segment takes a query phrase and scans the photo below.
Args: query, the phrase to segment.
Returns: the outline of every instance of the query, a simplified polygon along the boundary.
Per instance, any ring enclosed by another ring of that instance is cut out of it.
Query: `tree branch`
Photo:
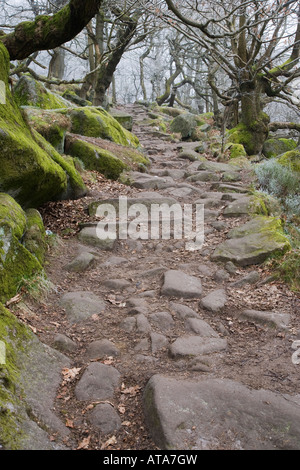
[[[0,39],[8,50],[11,60],[21,60],[27,57],[35,51],[53,49],[67,42],[76,36],[97,13],[101,5],[103,0],[71,0],[66,6],[53,15],[41,15],[36,17],[34,21],[23,22],[16,26],[15,31],[0,37]]]

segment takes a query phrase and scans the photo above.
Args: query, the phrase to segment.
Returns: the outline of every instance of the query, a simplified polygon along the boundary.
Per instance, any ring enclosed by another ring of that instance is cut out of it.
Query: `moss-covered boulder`
[[[257,216],[245,224],[229,232],[228,239],[217,247],[211,257],[213,261],[219,261],[224,262],[231,261],[241,266],[245,266],[262,263],[271,256],[281,256],[291,248],[290,242],[284,234],[282,224],[279,218],[261,216]]]
[[[16,294],[20,282],[23,278],[32,276],[36,273],[42,271],[42,264],[45,246],[43,240],[44,233],[42,220],[38,218],[36,213],[30,212],[26,215],[20,205],[10,196],[4,193],[0,193],[0,302],[4,302]],[[29,232],[26,236],[27,228]]]
[[[30,127],[34,129],[46,139],[59,153],[64,154],[64,144],[66,132],[70,130],[71,126],[71,122],[68,117],[56,112],[52,110],[45,110],[37,108],[31,107],[25,107],[23,111],[26,117],[26,119]]]
[[[298,173],[300,177],[300,150],[296,149],[284,153],[284,154],[279,156],[276,160],[274,160],[282,166],[289,169],[294,172]]]
[[[267,140],[266,140],[263,147],[263,155],[267,158],[272,158],[287,152],[291,150],[293,150],[297,147],[297,143],[292,139],[281,138],[277,139],[276,138],[272,138]]]
[[[64,161],[51,145],[38,134],[33,132],[25,122],[21,113],[12,96],[8,84],[9,56],[7,51],[0,41],[0,79],[5,84],[6,94],[6,104],[0,104],[0,191],[8,193],[20,204],[24,207],[37,207],[47,201],[60,198],[68,194],[70,185],[68,183],[71,178]],[[41,147],[42,141],[45,145]]]
[[[79,136],[72,134],[67,134],[66,141],[66,149],[67,153],[83,162],[85,168],[91,170],[95,170],[102,174],[106,177],[114,180],[118,179],[124,170],[137,169],[141,167],[146,167],[149,163],[148,159],[141,154],[137,149],[120,145],[101,139],[80,138]]]
[[[39,82],[29,75],[23,75],[19,80],[14,87],[13,91],[13,95],[16,102],[19,106],[31,106],[38,107],[44,109],[50,109],[65,108],[70,106],[70,102],[69,102],[57,94],[52,92],[46,88],[43,84]]]
[[[3,449],[8,450],[62,450],[66,448],[61,441],[69,435],[69,431],[55,414],[53,410],[58,387],[61,381],[61,370],[65,367],[70,367],[70,360],[60,353],[41,343],[29,328],[17,319],[15,315],[7,309],[0,302],[0,333],[1,345],[4,351],[3,359],[0,363],[0,444]],[[56,441],[49,437],[56,434]]]
[[[247,156],[247,154],[243,145],[242,144],[232,143],[228,143],[226,146],[226,153],[228,153],[229,158],[232,159],[236,158],[245,157]]]
[[[181,134],[182,139],[186,139],[191,138],[198,124],[197,120],[196,115],[189,113],[182,113],[184,114],[180,114],[172,120],[170,124],[170,128],[171,132]]]
[[[69,116],[71,120],[71,133],[78,134],[84,136],[105,139],[124,146],[131,146],[137,148],[139,145],[139,139],[129,131],[121,126],[121,124],[102,108],[97,107],[83,107],[85,108],[80,108],[64,110],[60,112]]]
[[[251,155],[255,153],[256,145],[255,139],[254,135],[250,132],[244,124],[240,123],[239,125],[232,129],[227,132],[227,143],[238,144],[243,145],[248,155]]]

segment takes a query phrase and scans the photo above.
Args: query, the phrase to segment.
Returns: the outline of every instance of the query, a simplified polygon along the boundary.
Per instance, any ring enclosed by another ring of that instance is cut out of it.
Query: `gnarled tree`
[[[217,1],[207,0],[203,2],[191,1],[189,3],[164,0],[169,10],[163,12],[166,19],[173,26],[202,47],[206,49],[212,60],[221,67],[231,81],[230,93],[219,88],[215,83],[211,82],[211,86],[221,99],[225,106],[240,104],[240,123],[237,129],[236,137],[245,147],[249,154],[259,153],[268,134],[269,128],[269,117],[263,112],[264,104],[263,97],[278,97],[283,101],[293,102],[289,85],[300,73],[298,67],[300,47],[300,6],[298,0],[245,0]]]

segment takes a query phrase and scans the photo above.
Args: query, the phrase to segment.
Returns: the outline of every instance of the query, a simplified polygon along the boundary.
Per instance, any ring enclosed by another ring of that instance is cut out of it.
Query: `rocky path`
[[[264,239],[259,226],[268,222],[249,216],[253,202],[248,192],[251,175],[247,169],[217,162],[211,158],[194,161],[196,143],[175,143],[146,125],[148,116],[145,108],[135,105],[127,109],[134,117],[134,132],[139,138],[152,163],[148,173],[131,173],[131,188],[124,186],[124,193],[130,203],[179,202],[183,204],[203,203],[205,208],[205,240],[201,250],[188,251],[185,240],[121,239],[104,244],[96,237],[95,224],[85,224],[78,237],[63,242],[49,256],[47,272],[57,291],[49,295],[45,312],[40,311],[44,327],[39,332],[42,340],[61,352],[67,359],[53,408],[60,425],[53,425],[50,440],[72,449],[152,450],[169,448],[185,450],[220,449],[299,449],[300,425],[299,365],[293,359],[299,337],[299,299],[279,282],[266,282],[269,273],[259,264],[267,255],[282,247],[282,240],[258,242]],[[110,193],[98,194],[98,199],[112,199]],[[98,206],[94,202],[90,209],[93,214]]]

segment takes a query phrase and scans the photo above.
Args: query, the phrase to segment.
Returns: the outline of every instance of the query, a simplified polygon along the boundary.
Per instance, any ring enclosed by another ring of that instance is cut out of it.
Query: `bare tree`
[[[259,153],[269,130],[269,117],[263,112],[265,96],[273,98],[278,97],[283,101],[294,102],[289,85],[300,73],[298,66],[300,46],[300,11],[299,0],[245,0],[217,1],[207,0],[203,2],[193,1],[176,3],[171,0],[165,0],[168,10],[162,8],[161,12],[167,22],[197,44],[206,49],[210,57],[227,75],[231,82],[229,90],[221,90],[212,78],[209,84],[225,106],[235,106],[240,105],[240,138],[249,153]]]

